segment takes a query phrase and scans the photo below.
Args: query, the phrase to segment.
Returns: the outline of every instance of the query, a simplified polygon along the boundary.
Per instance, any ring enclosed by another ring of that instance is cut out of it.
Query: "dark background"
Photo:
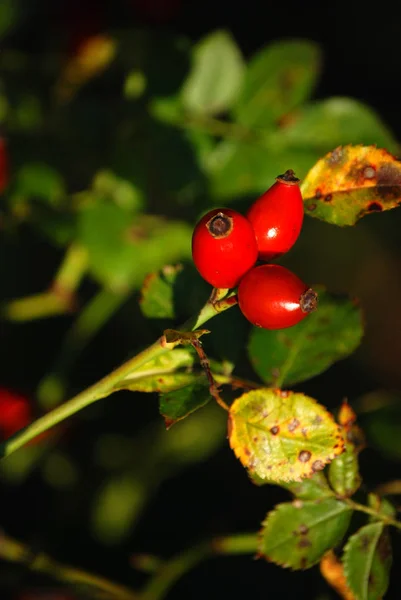
[[[401,56],[401,9],[391,3],[370,4],[350,1],[317,3],[259,2],[252,0],[237,3],[206,0],[194,2],[175,0],[116,0],[112,2],[32,0],[24,7],[25,16],[18,30],[10,39],[11,43],[38,56],[55,40],[68,45],[88,33],[124,27],[150,27],[161,34],[168,32],[184,34],[194,40],[217,28],[230,29],[246,58],[273,39],[294,37],[314,40],[322,46],[324,57],[322,76],[314,97],[350,96],[366,102],[376,109],[397,136],[401,140],[401,73],[399,67]],[[270,506],[289,497],[285,492],[270,485],[260,489],[250,485],[245,473],[226,445],[213,457],[164,483],[149,505],[133,536],[123,545],[108,549],[97,544],[88,533],[84,503],[91,490],[83,485],[72,493],[51,491],[34,474],[19,488],[2,486],[0,505],[2,509],[1,526],[10,534],[65,561],[129,585],[139,585],[144,579],[128,565],[128,556],[135,551],[147,551],[167,556],[188,547],[200,538],[236,531],[255,530]],[[181,579],[168,598],[298,598],[327,600],[335,597],[315,569],[302,573],[292,573],[250,558],[226,557],[206,561]],[[7,346],[3,351],[22,358],[24,391],[32,391],[51,356],[52,350],[67,329],[67,324],[63,321],[17,326],[1,325],[1,334]],[[68,443],[69,449],[86,470],[90,470],[86,453],[101,422],[135,432],[139,424],[157,417],[156,401],[130,403],[127,395],[121,394],[118,404],[104,405],[92,412],[99,420],[78,421]],[[75,374],[74,386],[78,390],[98,378],[111,368],[107,350],[112,345],[117,364],[132,349],[122,319],[117,317],[101,333],[85,354],[85,367]],[[335,404],[346,382],[347,393],[359,394],[384,383],[346,362],[326,376],[320,376],[307,392],[324,386],[328,390],[327,401]],[[37,268],[30,276],[38,288],[48,280],[48,275],[58,264],[59,254],[27,231],[26,248],[21,247],[21,258],[28,249],[37,256]],[[28,586],[49,584],[22,568],[3,563],[0,568],[3,590],[1,597],[11,596],[23,580]],[[362,459],[366,483],[377,483],[378,470],[381,480],[396,477],[399,463],[382,460],[368,449]],[[393,535],[396,550],[390,590],[386,598],[395,599],[401,597],[401,582],[397,564],[401,558],[399,536]],[[15,365],[3,375],[10,385],[21,385],[20,369]],[[41,351],[33,361],[28,359],[37,343]],[[150,341],[152,332],[144,331],[144,339]]]

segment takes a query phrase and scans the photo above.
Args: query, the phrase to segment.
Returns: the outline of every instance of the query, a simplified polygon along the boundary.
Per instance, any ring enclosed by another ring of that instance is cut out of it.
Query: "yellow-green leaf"
[[[246,392],[231,405],[229,417],[229,437],[230,445],[241,462],[251,473],[264,480],[278,483],[282,481],[299,481],[305,477],[310,477],[343,451],[344,443],[338,426],[330,413],[313,399],[302,394],[268,388]]]
[[[338,147],[317,162],[307,175],[301,186],[306,214],[336,225],[343,226],[353,225],[362,217],[372,212],[379,212],[397,207],[401,201],[401,162],[386,150],[377,148],[373,146],[356,146],[349,145]]]

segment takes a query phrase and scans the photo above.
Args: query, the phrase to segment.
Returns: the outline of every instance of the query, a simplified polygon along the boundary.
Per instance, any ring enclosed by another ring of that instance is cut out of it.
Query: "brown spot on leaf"
[[[320,415],[316,415],[313,420],[313,425],[319,425],[321,424],[323,419],[322,418]]]
[[[369,548],[370,542],[370,537],[367,535],[363,535],[362,537],[361,535],[360,542],[361,548],[362,550],[366,550]]]
[[[379,186],[397,186],[401,185],[401,172],[400,165],[396,165],[388,162],[380,166],[377,172],[377,181]]]
[[[300,563],[300,568],[302,569],[306,569],[307,567],[307,559],[306,557],[302,557]]]
[[[324,468],[324,464],[323,461],[319,460],[317,460],[312,463],[312,471],[315,472],[322,470]]]
[[[343,147],[339,146],[327,155],[326,161],[331,167],[340,165],[346,158],[346,153]]]
[[[308,437],[307,436],[308,433],[306,428],[302,428],[301,431],[301,432],[304,437]]]
[[[259,438],[256,436],[253,437],[253,442],[256,443],[259,441]]]
[[[322,193],[320,189],[318,187],[315,191],[315,199],[317,199],[317,200],[321,198],[322,197]]]
[[[308,527],[304,524],[300,524],[298,529],[300,534],[302,535],[306,535],[309,531]]]
[[[312,212],[312,211],[316,210],[317,206],[316,203],[311,203],[306,206],[307,210],[308,210]]]
[[[307,538],[304,537],[300,539],[297,545],[298,545],[299,548],[304,548],[309,547],[312,545],[310,540]]]
[[[273,369],[272,367],[271,373],[273,378],[276,379],[280,376],[280,372],[279,368],[275,367]]]
[[[364,167],[363,172],[363,177],[366,179],[373,179],[376,175],[376,170],[372,165],[368,165]]]
[[[270,432],[273,434],[271,435],[276,435],[278,434],[280,430],[279,426],[273,426],[270,430]]]
[[[291,432],[295,431],[295,430],[300,424],[299,420],[295,418],[293,418],[291,422],[288,425],[288,430]]]
[[[333,195],[331,194],[327,194],[324,199],[324,201],[328,203],[332,201],[333,197]]]
[[[372,202],[368,204],[367,209],[368,212],[381,212],[383,209],[383,207],[381,203],[377,202]]]
[[[385,562],[391,557],[392,553],[391,545],[387,534],[385,531],[384,535],[383,533],[379,539],[379,540],[377,548],[378,554],[382,562]]]
[[[302,450],[299,454],[298,456],[298,460],[303,463],[304,463],[308,462],[311,458],[312,455],[310,451],[306,450]]]
[[[244,454],[249,457],[250,455],[251,457],[251,452],[249,448],[248,447],[244,447]]]

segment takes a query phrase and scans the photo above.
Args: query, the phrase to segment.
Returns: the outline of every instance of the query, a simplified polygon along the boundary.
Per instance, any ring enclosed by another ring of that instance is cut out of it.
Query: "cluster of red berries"
[[[301,231],[304,213],[303,202],[298,180],[291,169],[276,178],[276,182],[260,197],[251,206],[246,217],[236,211],[229,209],[215,209],[209,212],[199,221],[194,230],[192,240],[192,255],[196,267],[203,278],[216,288],[234,288],[238,286],[238,304],[243,314],[253,325],[268,329],[281,329],[292,326],[298,323],[317,307],[317,294],[288,269],[275,264],[255,265],[258,260],[269,261],[284,254],[294,245]]]

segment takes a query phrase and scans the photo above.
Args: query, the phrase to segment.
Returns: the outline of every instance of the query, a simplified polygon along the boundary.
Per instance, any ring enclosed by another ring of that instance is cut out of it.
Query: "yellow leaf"
[[[324,468],[327,463],[343,452],[344,442],[339,427],[330,413],[313,399],[302,394],[270,388],[264,388],[245,393],[231,405],[229,417],[229,437],[230,445],[241,462],[250,472],[250,474],[271,482],[290,481],[299,481]]]
[[[372,212],[379,212],[397,207],[401,201],[401,162],[394,156],[384,149],[379,149],[374,146],[348,145],[338,147],[317,162],[307,175],[301,186],[306,214],[340,226],[354,225],[361,217]]]

